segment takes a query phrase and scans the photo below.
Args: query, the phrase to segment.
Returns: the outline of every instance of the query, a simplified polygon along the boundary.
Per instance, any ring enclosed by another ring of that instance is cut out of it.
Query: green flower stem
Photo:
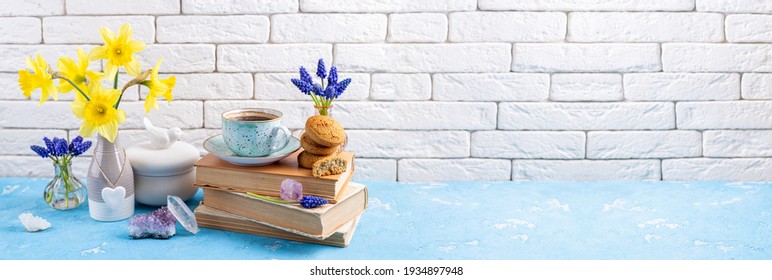
[[[293,204],[298,202],[291,201],[287,201],[266,196],[258,195],[254,193],[248,192],[246,194],[251,197],[252,197],[275,203],[284,204]]]
[[[68,169],[69,163],[70,161],[65,157],[63,158],[62,158],[61,162],[58,161],[55,163],[59,165],[59,170],[60,172],[59,177],[61,177],[64,182],[65,186],[65,198],[66,208],[69,208],[69,198],[70,191],[74,191],[74,187],[71,185],[70,180],[69,167]]]
[[[114,89],[117,89],[118,83],[118,79],[119,71],[116,71],[116,73],[114,77],[114,81],[113,86]]]
[[[66,81],[74,87],[87,101],[90,101],[90,99],[76,84],[69,79],[62,76],[58,76],[58,78]]]
[[[118,77],[119,71],[116,71],[115,78],[114,76],[114,81],[113,85],[114,89],[117,89],[118,83]],[[122,91],[115,105],[114,106],[115,109],[119,109],[118,108],[122,99],[123,95],[124,92]]]

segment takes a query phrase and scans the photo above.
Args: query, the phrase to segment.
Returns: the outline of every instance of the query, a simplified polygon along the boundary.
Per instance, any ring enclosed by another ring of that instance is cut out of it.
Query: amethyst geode
[[[139,214],[131,217],[129,227],[129,237],[136,239],[149,238],[164,239],[168,239],[176,234],[176,219],[166,206],[163,206],[149,214]]]

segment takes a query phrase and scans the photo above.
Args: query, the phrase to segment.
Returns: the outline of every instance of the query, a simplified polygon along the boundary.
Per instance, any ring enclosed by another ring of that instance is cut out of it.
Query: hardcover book
[[[340,200],[341,191],[350,180],[354,172],[354,154],[350,152],[344,152],[339,155],[348,162],[345,173],[317,178],[311,174],[311,170],[298,167],[297,158],[299,151],[271,165],[250,167],[246,166],[236,166],[219,159],[213,155],[206,155],[196,162],[196,177],[195,186],[208,189],[222,190],[241,193],[250,192],[262,195],[278,197],[281,183],[285,179],[289,178],[301,183],[304,187],[303,191],[305,195],[312,195],[324,198],[333,204]]]
[[[293,233],[265,225],[259,222],[210,207],[204,205],[200,205],[195,209],[195,213],[199,226],[204,227],[223,230],[263,236],[301,242],[312,243],[331,246],[342,247],[348,247],[356,229],[361,216],[358,216],[346,223],[326,239],[319,239]]]
[[[365,185],[352,182],[342,191],[338,204],[328,204],[308,209],[296,204],[283,204],[255,198],[241,193],[212,189],[204,189],[204,205],[213,208],[250,219],[262,224],[311,238],[320,239],[326,239],[340,229],[344,224],[358,216],[367,208],[368,198],[367,189]]]

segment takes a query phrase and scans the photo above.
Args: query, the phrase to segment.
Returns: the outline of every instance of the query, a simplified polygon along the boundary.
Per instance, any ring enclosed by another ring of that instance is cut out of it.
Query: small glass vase
[[[58,163],[54,162],[55,177],[49,182],[44,191],[44,198],[47,204],[53,208],[59,210],[67,210],[76,208],[85,202],[87,198],[87,190],[81,181],[73,175],[72,170],[71,162],[63,163]]]
[[[325,106],[316,106],[315,104],[314,109],[314,116],[322,115],[334,118],[332,114],[333,114],[333,105]],[[341,145],[340,144],[339,152],[344,152],[348,142],[348,135],[344,133],[346,137]]]
[[[329,106],[314,106],[314,115],[322,115],[332,117],[333,106],[331,105]]]

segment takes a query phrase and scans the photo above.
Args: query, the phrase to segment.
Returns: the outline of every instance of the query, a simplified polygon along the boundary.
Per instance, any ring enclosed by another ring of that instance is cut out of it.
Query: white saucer
[[[218,134],[209,138],[204,141],[203,146],[205,150],[219,158],[235,165],[244,166],[261,166],[270,164],[280,160],[290,155],[300,149],[300,141],[294,137],[290,137],[289,143],[282,149],[269,155],[261,157],[247,157],[235,155],[227,146],[224,141],[222,134]]]

